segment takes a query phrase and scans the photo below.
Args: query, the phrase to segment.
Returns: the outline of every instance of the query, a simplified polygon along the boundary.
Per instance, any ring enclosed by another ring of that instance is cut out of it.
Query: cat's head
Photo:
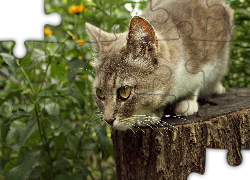
[[[121,130],[125,130],[137,125],[141,125],[152,124],[160,119],[162,115],[157,107],[160,103],[161,97],[156,98],[150,95],[155,91],[153,82],[155,78],[159,76],[163,72],[155,71],[159,65],[158,58],[159,58],[157,37],[154,28],[143,18],[135,15],[130,22],[129,31],[121,34],[108,33],[90,24],[86,23],[86,28],[92,45],[92,49],[96,52],[95,57],[91,64],[95,69],[96,73],[96,77],[93,84],[93,92],[96,103],[103,113],[105,121],[116,128]]]

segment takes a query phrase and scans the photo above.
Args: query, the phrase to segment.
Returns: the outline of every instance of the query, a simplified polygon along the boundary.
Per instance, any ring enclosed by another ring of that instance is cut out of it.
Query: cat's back
[[[207,28],[216,27],[219,31],[223,29],[229,29],[232,24],[233,18],[232,12],[230,7],[225,0],[152,0],[142,15],[146,19],[150,22],[157,31],[162,32],[168,32],[163,34],[164,38],[171,39],[177,35],[177,27],[179,32],[187,35],[192,33],[184,31],[194,31],[195,35],[199,36],[203,36]],[[188,26],[189,23],[189,27],[182,28],[181,26]],[[225,37],[221,37],[221,39],[225,39]]]

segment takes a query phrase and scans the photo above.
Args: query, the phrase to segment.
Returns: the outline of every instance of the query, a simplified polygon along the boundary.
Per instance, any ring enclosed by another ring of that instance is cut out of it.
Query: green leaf
[[[53,140],[56,146],[56,148],[62,150],[62,149],[66,149],[65,144],[66,146],[66,135],[65,137],[64,133],[61,132],[58,136],[54,136]]]
[[[100,144],[101,151],[103,155],[104,160],[106,157],[107,159],[108,154],[107,151],[110,143],[111,143],[109,138],[107,136],[107,132],[106,128],[104,128],[99,122],[95,124],[95,129],[98,139],[98,140]]]
[[[81,180],[85,178],[83,178],[84,174],[83,173],[81,174],[73,173],[75,174],[71,173],[73,174],[68,175],[70,174],[61,174],[56,176],[55,180],[70,180],[68,179],[73,180]]]
[[[21,104],[15,105],[12,106],[12,112],[16,115],[20,115],[18,116],[26,114],[27,112],[31,112],[34,108],[34,106],[30,106],[26,104],[26,101],[25,104]]]
[[[23,180],[27,179],[32,172],[32,169],[38,166],[40,166],[45,162],[45,158],[41,151],[30,150],[27,148],[22,148],[16,161],[23,162],[16,166],[10,171],[10,179],[13,180]]]
[[[97,144],[95,141],[94,143],[84,144],[83,150],[84,148],[85,152],[84,150],[86,156],[89,158],[91,158],[91,157],[94,153],[96,149]]]
[[[80,170],[81,173],[82,171],[83,179],[87,179],[88,174],[90,176],[92,180],[94,180],[94,176],[93,178],[92,173],[87,167],[83,162],[82,164],[82,161],[78,159],[74,164],[74,166],[75,168]]]
[[[0,59],[0,64],[1,64],[5,61],[3,59]]]
[[[7,136],[9,131],[10,131],[10,126],[13,121],[13,119],[9,118],[5,120],[1,125],[1,136],[4,143],[5,141]]]
[[[5,142],[7,136],[9,131],[10,131],[10,125],[16,120],[24,118],[29,118],[33,116],[33,114],[31,113],[24,113],[26,114],[21,116],[17,116],[13,115],[11,118],[9,118],[4,121],[3,122],[1,125],[1,134],[3,142]]]
[[[74,78],[78,72],[80,68],[81,68],[85,69],[86,63],[85,61],[77,59],[76,59],[74,60],[73,60],[67,63],[69,73],[68,74],[68,81],[71,82]]]
[[[70,179],[70,175],[66,174],[59,174],[61,175],[57,175],[55,179],[56,180],[66,180]]]
[[[60,128],[66,137],[70,132],[70,128],[69,124],[68,124],[64,121],[63,120],[62,124],[61,128]]]
[[[62,159],[58,159],[58,160],[53,167],[53,172],[55,172],[65,170],[70,168],[71,166],[72,165],[68,162],[70,161],[68,161],[63,158]]]
[[[14,43],[13,41],[6,41],[2,42],[3,47],[9,50],[11,50],[15,44]]]
[[[81,139],[80,135],[77,133],[72,132],[68,134],[67,137],[67,142],[68,148],[74,152],[75,153],[77,152],[79,143],[80,143],[80,139]]]
[[[22,90],[18,90],[18,91],[11,92],[5,97],[7,98],[11,98],[16,97],[21,95]]]
[[[25,68],[29,68],[30,63],[31,59],[32,58],[28,55],[27,54],[24,58],[20,59],[20,65]]]
[[[43,91],[38,94],[39,100],[41,99],[42,100],[45,98],[53,98],[51,99],[55,98],[53,96],[53,91],[49,90],[44,90],[46,91]]]
[[[6,97],[2,99],[1,97],[0,99],[0,106],[5,102],[13,98],[13,97],[17,97],[21,95],[22,90],[17,91],[11,92],[9,94],[8,93]]]
[[[33,147],[40,146],[38,145],[42,143],[41,135],[40,137],[40,133],[37,129],[36,131],[32,133],[28,140],[26,141],[25,146],[29,147]]]
[[[67,73],[66,66],[65,68],[66,64],[64,59],[63,61],[61,58],[61,62],[56,63],[52,64],[51,65],[51,75],[55,77],[62,78],[60,79],[65,79],[65,77]]]
[[[0,53],[0,54],[5,62],[10,66],[13,67],[17,67],[16,61],[15,57],[9,54],[5,53]]]
[[[56,115],[50,115],[46,117],[45,118],[49,120],[49,121],[52,125],[54,129],[57,129],[61,127],[62,125],[62,118],[60,116]]]
[[[72,98],[76,99],[79,104],[83,109],[85,102],[85,101],[84,97],[80,91],[76,86],[77,85],[73,84],[72,85],[71,87],[64,90],[65,93],[71,96],[69,97]]]
[[[21,135],[19,143],[18,143],[20,147],[23,146],[32,134],[34,132],[37,130],[38,130],[38,126],[36,121],[34,120],[30,120],[28,123],[27,127],[25,128]]]
[[[6,180],[10,179],[6,177],[10,176],[9,175],[8,171],[5,169],[0,169],[0,180]]]
[[[45,52],[39,49],[34,49],[32,55],[31,54],[31,59],[32,63],[33,61],[38,62],[43,61],[46,57]]]

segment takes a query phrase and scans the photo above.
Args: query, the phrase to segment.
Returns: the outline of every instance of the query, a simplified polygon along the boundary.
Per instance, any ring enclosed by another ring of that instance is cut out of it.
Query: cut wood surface
[[[202,174],[205,172],[205,166],[206,148],[228,149],[227,159],[229,164],[233,166],[239,165],[242,161],[242,157],[240,151],[242,149],[250,149],[250,89],[246,88],[229,88],[225,95],[215,97],[207,99],[206,104],[204,100],[202,105],[200,105],[198,114],[186,117],[173,116],[171,113],[172,107],[167,107],[164,113],[172,115],[169,117],[164,117],[160,126],[154,126],[142,128],[136,128],[132,130],[120,131],[112,129],[112,138],[114,146],[115,159],[116,165],[117,179],[128,180],[132,179],[136,180],[141,179],[146,180],[161,179],[172,180],[186,179],[191,172],[196,172]]]

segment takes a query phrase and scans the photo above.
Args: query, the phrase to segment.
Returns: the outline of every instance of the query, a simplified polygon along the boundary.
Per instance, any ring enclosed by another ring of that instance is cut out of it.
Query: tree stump
[[[204,175],[205,167],[206,148],[228,149],[227,160],[230,165],[235,166],[239,165],[242,161],[242,157],[240,151],[242,149],[250,149],[250,89],[244,88],[229,88],[224,96],[210,98],[201,105],[200,104],[198,114],[186,117],[171,116],[162,119],[162,126],[147,127],[124,131],[119,131],[112,128],[112,138],[114,149],[117,177],[118,180],[136,180],[140,179],[147,180],[172,180],[187,179],[187,176],[193,171]],[[165,109],[165,114],[170,112],[171,106]]]

